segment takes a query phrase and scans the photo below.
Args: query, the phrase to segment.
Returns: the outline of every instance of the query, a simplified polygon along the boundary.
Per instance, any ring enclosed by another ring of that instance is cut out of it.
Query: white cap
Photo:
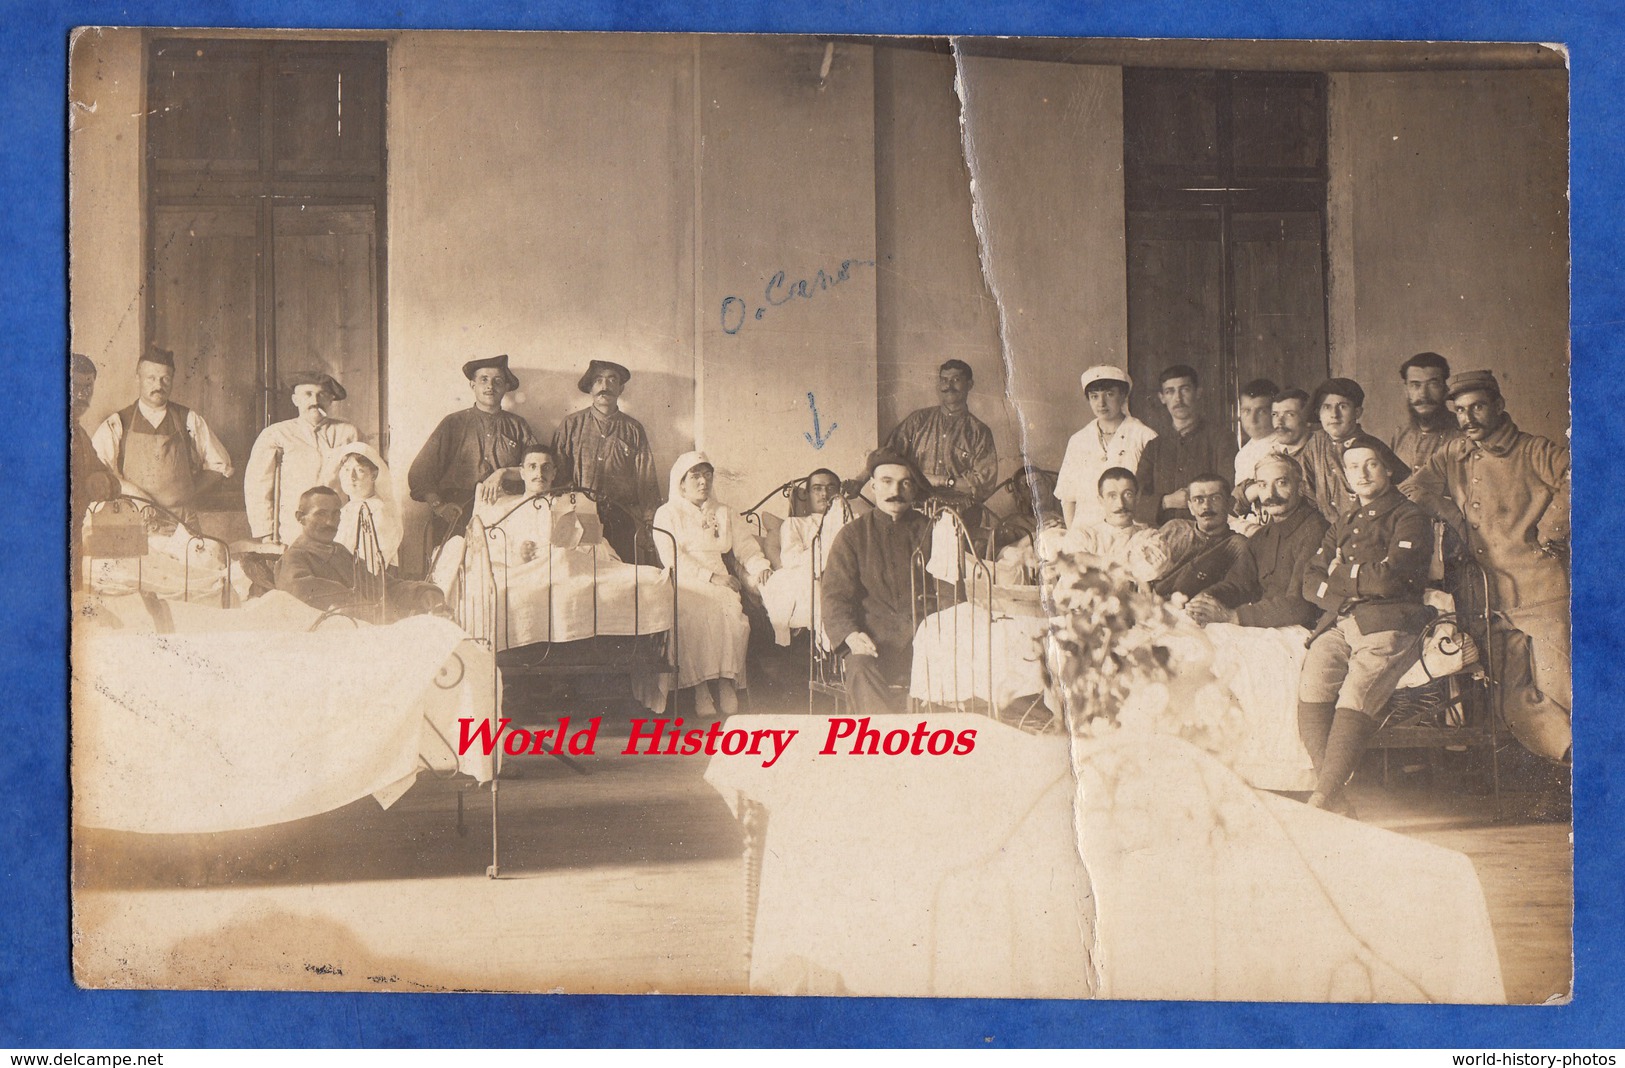
[[[1132,380],[1129,374],[1121,368],[1107,365],[1097,365],[1089,368],[1081,374],[1082,389],[1086,392],[1092,384],[1103,381],[1124,383],[1128,388],[1132,389]]]

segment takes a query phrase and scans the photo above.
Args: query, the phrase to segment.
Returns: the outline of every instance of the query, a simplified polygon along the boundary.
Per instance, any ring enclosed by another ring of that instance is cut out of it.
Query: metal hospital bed
[[[560,593],[555,551],[549,545],[540,599],[547,625],[540,631],[515,627],[515,607],[520,598],[509,583],[521,551],[500,523],[524,508],[551,508],[555,502],[590,501],[597,511],[621,508],[582,487],[568,487],[523,500],[489,525],[475,515],[465,532],[449,605],[454,619],[474,640],[494,653],[499,697],[493,704],[493,738],[505,703],[502,688],[523,679],[624,676],[631,682],[675,676],[678,650],[678,610],[676,566],[646,577],[643,572],[661,567],[654,538],[663,536],[675,543],[670,534],[635,524],[634,561],[610,561],[603,567],[597,546],[590,551],[592,565],[585,588],[592,607],[589,634],[556,627]],[[630,623],[624,605],[606,605],[608,573],[616,567],[632,569]],[[486,874],[493,879],[501,875],[499,775],[491,779],[492,858]],[[459,834],[465,833],[461,794],[459,798]],[[657,631],[650,627],[667,620]]]

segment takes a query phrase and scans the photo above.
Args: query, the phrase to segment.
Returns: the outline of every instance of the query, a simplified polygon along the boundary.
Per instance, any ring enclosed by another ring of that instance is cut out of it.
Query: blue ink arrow
[[[814,394],[808,391],[807,399],[813,418],[813,432],[802,435],[813,448],[821,450],[838,427],[838,423],[832,423],[827,434],[821,432],[819,415]]]

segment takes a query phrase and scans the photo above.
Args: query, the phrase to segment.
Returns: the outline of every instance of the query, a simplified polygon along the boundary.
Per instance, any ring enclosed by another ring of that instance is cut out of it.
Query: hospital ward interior
[[[71,44],[69,486],[74,972],[85,987],[1560,1004],[1572,982],[1567,73],[1562,50],[1517,44],[80,30]]]

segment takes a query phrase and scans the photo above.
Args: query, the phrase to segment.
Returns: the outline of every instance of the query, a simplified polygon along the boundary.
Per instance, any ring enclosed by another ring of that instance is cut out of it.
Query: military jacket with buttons
[[[1419,629],[1433,613],[1421,602],[1433,549],[1433,526],[1430,517],[1392,486],[1386,493],[1330,526],[1307,570],[1303,596],[1323,610],[1322,624],[1350,611],[1363,633]]]
[[[1509,417],[1480,443],[1458,437],[1441,448],[1401,488],[1405,494],[1427,510],[1454,524],[1463,524],[1472,558],[1489,573],[1498,609],[1529,607],[1570,596],[1568,564],[1543,549],[1543,543],[1565,543],[1569,536],[1570,451],[1566,446],[1520,431]]]

